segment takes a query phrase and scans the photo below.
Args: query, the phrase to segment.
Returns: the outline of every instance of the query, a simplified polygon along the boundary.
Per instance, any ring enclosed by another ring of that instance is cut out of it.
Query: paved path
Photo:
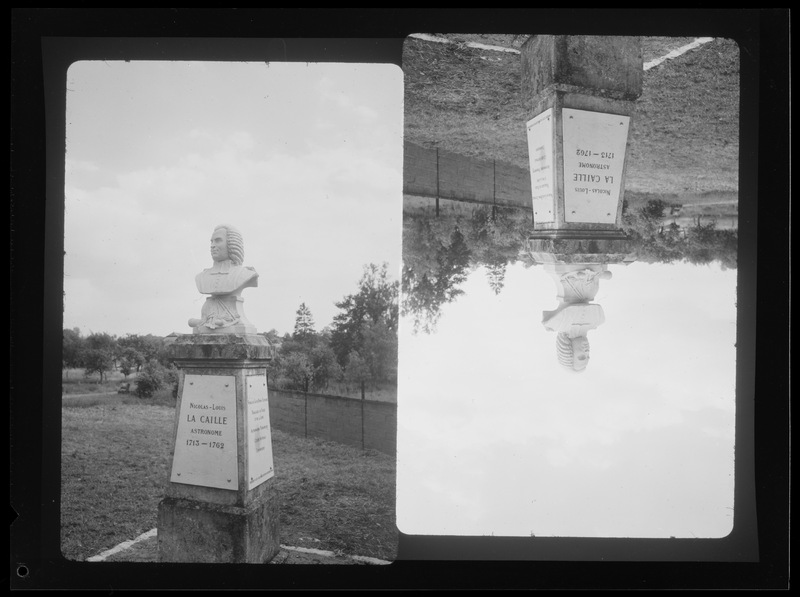
[[[453,44],[457,44],[478,49],[514,53],[519,54],[521,50],[505,47],[474,42],[456,42],[450,39],[427,34],[411,34],[409,37],[437,43]],[[662,56],[643,64],[643,69],[648,70],[657,66],[667,60],[673,59],[678,57],[685,53],[713,40],[715,38],[709,37],[700,37],[690,43],[675,49]]]
[[[62,400],[73,398],[101,397],[106,397],[117,396],[118,392],[115,391],[111,392],[102,392],[83,394],[62,394]]]
[[[353,556],[321,550],[281,545],[280,552],[268,563],[273,564],[319,564],[342,565],[386,565],[392,562],[361,556]],[[158,562],[157,530],[153,529],[136,538],[122,543],[117,546],[86,560],[92,562]]]

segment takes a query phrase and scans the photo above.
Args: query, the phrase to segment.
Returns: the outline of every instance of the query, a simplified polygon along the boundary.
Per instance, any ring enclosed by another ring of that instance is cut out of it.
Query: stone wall
[[[464,201],[520,207],[531,207],[530,175],[528,170],[505,163],[468,157],[441,150],[425,148],[406,141],[404,145],[404,194],[426,197],[435,197]]]
[[[396,404],[351,398],[269,388],[270,421],[273,428],[295,435],[306,437],[314,437],[366,449],[373,449],[392,455],[396,454],[396,443],[397,425]]]

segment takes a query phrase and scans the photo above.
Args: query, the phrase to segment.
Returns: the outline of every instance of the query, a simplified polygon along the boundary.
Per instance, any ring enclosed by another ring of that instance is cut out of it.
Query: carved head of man
[[[221,262],[230,259],[234,265],[242,265],[244,256],[242,236],[237,229],[229,225],[220,225],[215,228],[211,238],[210,250],[212,258],[215,262]]]

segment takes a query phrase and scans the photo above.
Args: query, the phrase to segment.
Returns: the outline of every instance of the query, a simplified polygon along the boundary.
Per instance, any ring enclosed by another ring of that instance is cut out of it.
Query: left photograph
[[[67,560],[98,562],[167,562],[383,565],[396,559],[398,535],[395,518],[397,399],[397,336],[402,223],[403,73],[392,63],[84,60],[73,63],[66,73],[61,485],[61,552]]]

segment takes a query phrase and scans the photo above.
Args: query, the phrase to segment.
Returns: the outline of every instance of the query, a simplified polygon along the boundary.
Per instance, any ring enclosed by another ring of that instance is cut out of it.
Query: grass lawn
[[[83,560],[156,527],[158,502],[162,499],[169,470],[174,412],[174,407],[126,396],[98,402],[71,400],[65,403],[62,412],[62,480],[61,490],[62,552],[68,559]],[[395,459],[376,451],[366,451],[326,441],[300,438],[273,429],[273,447],[277,486],[281,499],[280,522],[281,543],[390,560],[396,556],[397,534],[395,523]]]
[[[644,72],[642,96],[637,100],[630,136],[626,187],[629,192],[680,196],[719,192],[738,193],[739,125],[739,49],[734,41],[719,38]],[[431,149],[436,148],[483,160],[496,160],[527,169],[529,165],[525,123],[529,117],[522,95],[520,53],[483,50],[461,44],[445,44],[409,38],[403,46],[405,140]],[[642,37],[643,62],[647,63],[691,42],[694,38]],[[485,43],[518,50],[528,36],[444,34],[453,41]]]

